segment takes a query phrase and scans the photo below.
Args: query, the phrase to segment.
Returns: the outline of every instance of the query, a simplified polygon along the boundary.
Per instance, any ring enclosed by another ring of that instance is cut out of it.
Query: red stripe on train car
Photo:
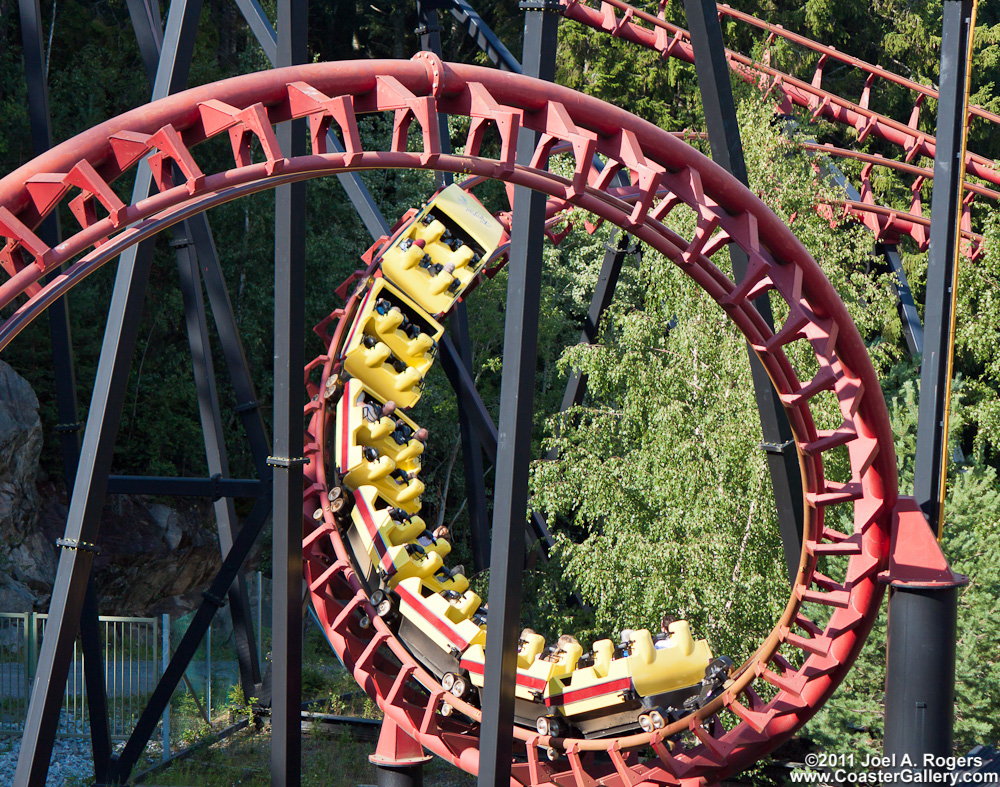
[[[593,685],[586,688],[566,692],[545,698],[546,706],[566,705],[606,694],[616,693],[632,688],[631,678],[627,677]]]
[[[388,552],[388,546],[385,542],[380,531],[374,524],[371,514],[366,501],[359,491],[354,491],[356,505],[359,509],[363,520],[368,530],[374,545],[380,557],[380,561],[389,576],[393,576],[396,572],[396,568]]]
[[[423,618],[461,650],[467,649],[469,641],[461,637],[452,627],[435,615],[424,605],[423,600],[404,588],[398,585],[395,589],[398,595],[415,609]]]
[[[349,347],[351,341],[358,327],[361,323],[361,320],[356,319],[352,326],[345,343],[344,348]],[[357,312],[360,315],[364,310],[371,296],[373,288],[369,287],[368,291],[365,297],[362,301]]]
[[[519,672],[517,676],[517,683],[532,690],[539,691],[543,691],[547,685],[547,681],[543,679],[532,676]]]
[[[545,688],[547,681],[526,674],[518,670],[516,682],[524,687],[532,690],[541,691]],[[484,675],[484,668],[483,664],[469,660],[464,659],[460,662],[460,666],[470,672],[479,675]]]

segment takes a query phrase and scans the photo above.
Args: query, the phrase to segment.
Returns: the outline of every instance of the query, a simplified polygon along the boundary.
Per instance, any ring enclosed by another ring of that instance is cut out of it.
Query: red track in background
[[[854,215],[874,232],[879,241],[895,242],[903,235],[913,238],[921,251],[926,250],[928,221],[921,213],[920,189],[933,174],[928,170],[913,171],[906,165],[920,156],[934,160],[935,137],[917,129],[924,98],[938,98],[936,90],[855,58],[724,5],[718,5],[720,15],[766,32],[768,44],[778,36],[820,55],[810,83],[731,50],[726,50],[727,61],[734,72],[775,99],[781,112],[790,113],[793,105],[810,110],[813,119],[822,118],[854,128],[861,143],[871,134],[899,147],[904,154],[903,163],[879,157],[870,163],[883,165],[905,174],[915,174],[913,203],[909,212],[877,205],[867,181],[868,169],[862,171],[863,202],[842,202],[845,215]],[[620,0],[561,0],[564,16],[579,23],[659,52],[663,58],[672,57],[691,63],[695,62],[688,32],[658,16],[637,9]],[[906,124],[869,109],[873,89],[880,80],[904,87],[917,94]],[[821,88],[824,72],[831,59],[861,71],[866,85],[856,104]],[[965,256],[979,256],[982,237],[971,232],[971,205],[976,195],[996,200],[998,192],[971,182],[966,185],[962,232],[967,241],[961,245]],[[967,155],[967,174],[1000,187],[1000,172],[993,161],[970,151]],[[1000,124],[1000,116],[973,105],[969,115]],[[861,154],[819,149],[823,152],[861,158]]]

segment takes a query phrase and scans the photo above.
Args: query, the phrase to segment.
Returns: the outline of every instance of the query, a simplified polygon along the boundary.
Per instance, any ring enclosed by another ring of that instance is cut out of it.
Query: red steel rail
[[[821,88],[823,66],[819,66],[810,83],[737,52],[727,49],[726,56],[731,68],[746,81],[757,84],[767,94],[776,93],[782,106],[788,111],[794,105],[809,109],[813,118],[821,117],[856,129],[859,142],[873,134],[902,149],[907,163],[917,156],[934,157],[935,137],[918,129],[920,107],[929,88],[897,76],[893,81],[899,84],[905,83],[919,94],[907,123],[903,123],[869,109],[871,90],[869,84],[856,104]],[[657,51],[664,57],[674,57],[693,64],[693,52],[688,32],[654,15],[635,8],[620,0],[560,0],[566,17],[585,25]],[[993,161],[975,153],[967,152],[967,174],[1000,186],[1000,172]],[[865,63],[869,70],[868,83],[887,71]],[[976,115],[994,122],[997,116],[980,109]],[[814,48],[822,46],[811,42]]]
[[[822,79],[825,64],[831,59],[857,69],[867,75],[862,95],[859,99],[859,105],[867,107],[874,80],[879,79],[901,86],[922,96],[937,100],[939,93],[934,87],[917,82],[838,50],[834,47],[821,44],[806,37],[792,32],[779,25],[769,23],[744,12],[739,11],[726,4],[718,4],[719,15],[737,20],[748,25],[767,32],[769,42],[777,36],[819,54],[820,58],[816,66],[812,83],[817,86]],[[977,105],[969,105],[969,114],[995,124],[1000,122],[1000,116]]]

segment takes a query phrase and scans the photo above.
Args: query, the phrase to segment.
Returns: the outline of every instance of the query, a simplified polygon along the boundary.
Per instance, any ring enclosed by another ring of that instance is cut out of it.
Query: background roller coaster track
[[[936,90],[855,58],[724,5],[718,5],[719,13],[767,32],[769,41],[777,35],[821,55],[810,83],[740,53],[727,49],[726,58],[732,70],[749,83],[756,84],[769,95],[777,93],[779,108],[789,113],[793,105],[811,110],[813,119],[820,117],[856,129],[860,143],[872,134],[901,148],[908,163],[918,155],[934,159],[935,137],[918,130],[919,113],[925,97],[938,98]],[[560,0],[564,16],[577,22],[657,51],[664,57],[674,57],[689,63],[695,62],[689,32],[657,16],[633,7],[620,0]],[[902,123],[870,109],[872,89],[877,78],[908,88],[917,94],[908,123]],[[860,70],[865,76],[865,86],[857,104],[821,88],[824,68],[831,58]],[[967,152],[967,174],[1000,186],[1000,172],[993,161],[975,153]],[[995,124],[1000,122],[1000,116],[972,105],[969,114]]]
[[[284,183],[359,169],[418,168],[464,173],[530,187],[611,222],[665,255],[717,302],[756,350],[788,410],[803,471],[805,533],[799,569],[785,611],[721,697],[662,730],[607,740],[551,739],[520,727],[511,731],[527,761],[514,769],[521,783],[633,785],[641,781],[671,784],[690,778],[718,779],[740,770],[777,746],[817,711],[850,669],[877,613],[882,592],[876,575],[887,566],[890,518],[897,500],[896,464],[888,414],[864,344],[832,286],[795,236],[764,204],[717,165],[677,139],[620,109],[552,84],[471,66],[447,65],[423,53],[411,61],[363,61],[279,69],[199,87],[126,113],[64,143],[0,180],[0,230],[15,270],[0,290],[3,305],[25,295],[28,299],[2,327],[2,345],[30,320],[53,291],[68,287],[124,249],[191,214]],[[307,365],[306,485],[303,501],[305,569],[316,610],[338,655],[389,718],[428,749],[472,773],[478,771],[478,709],[447,693],[374,613],[326,502],[329,482],[324,454],[332,413],[323,392],[330,376],[339,373],[339,351],[364,291],[363,287],[325,322],[335,326],[326,352]],[[82,228],[53,249],[45,245],[31,229],[70,195]],[[109,185],[149,153],[158,193],[125,205]],[[311,154],[287,160],[278,148],[271,125],[296,117],[310,118]],[[204,173],[190,151],[200,141],[228,131],[233,142],[234,166],[224,171]],[[365,149],[357,132],[358,113],[393,113],[395,133],[386,149]],[[437,112],[473,118],[464,154],[441,153]],[[735,282],[709,258],[732,242],[747,250],[751,263],[745,279]],[[786,302],[789,316],[775,332],[768,328],[752,304],[757,295],[771,291]],[[844,421],[831,430],[816,427],[809,403],[820,394],[836,397]],[[546,169],[553,142],[571,143],[576,169],[568,179]],[[515,140],[521,127],[542,133],[529,167],[514,164]],[[836,481],[824,476],[824,454],[839,447],[848,453],[851,477]],[[691,210],[697,225],[691,238],[679,236],[663,223],[672,210]],[[798,341],[810,349],[818,370],[798,374],[784,348]],[[638,187],[634,202],[623,201],[610,190],[611,178],[624,168]],[[481,131],[494,123],[503,142],[497,159],[480,155]],[[826,509],[835,505],[852,512],[850,532],[838,532],[824,522]],[[341,130],[346,153],[328,153],[324,131],[333,123]],[[407,130],[415,119],[422,131],[422,150],[406,151]],[[246,153],[248,138],[257,137],[267,160],[254,164]],[[553,745],[566,755],[553,763],[542,762],[538,751]],[[130,743],[122,754],[122,773],[127,774],[137,747]],[[820,571],[820,560],[839,556],[840,570]],[[66,265],[57,279],[41,287],[40,277]],[[607,158],[608,165],[595,176],[594,154]],[[685,731],[691,734],[671,747],[667,739]],[[587,756],[596,750],[609,755],[603,763]],[[441,704],[449,703],[459,714],[444,716]],[[171,163],[183,174],[171,180]]]

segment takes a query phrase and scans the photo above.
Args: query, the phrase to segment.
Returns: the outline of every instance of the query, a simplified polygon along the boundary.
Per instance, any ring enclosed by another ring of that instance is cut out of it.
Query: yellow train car
[[[623,642],[617,648],[609,638],[595,642],[592,651],[587,655],[573,637],[562,637],[556,645],[546,649],[543,637],[532,632],[522,634],[518,656],[516,695],[518,701],[517,715],[522,723],[532,722],[540,734],[561,737],[573,728],[586,737],[601,737],[640,727],[663,727],[660,722],[701,692],[708,667],[714,662],[706,640],[693,640],[687,621],[674,621],[667,633],[653,637],[648,630],[623,631]],[[484,687],[484,648],[474,645],[463,654],[460,664],[473,686]]]
[[[582,646],[574,640],[556,648],[545,650],[543,636],[532,633],[527,636],[523,634],[519,646],[516,685],[516,698],[530,702],[542,702],[550,690],[550,684],[554,679],[572,674],[583,652]],[[463,654],[460,665],[463,670],[467,671],[474,686],[482,688],[484,684],[485,653],[483,647],[472,647]]]
[[[485,643],[485,627],[472,621],[472,615],[480,603],[479,597],[471,591],[467,594],[450,588],[449,598],[454,593],[455,601],[446,598],[446,593],[435,590],[433,586],[417,576],[400,581],[394,588],[399,598],[400,613],[418,628],[444,651],[451,654],[461,653],[473,646],[482,647]]]
[[[335,437],[335,452],[337,467],[346,486],[352,490],[370,484],[392,505],[412,514],[419,512],[424,485],[417,476],[426,436],[416,424],[387,402],[380,400],[369,387],[356,378],[350,378],[344,383],[343,393],[337,405]]]
[[[424,378],[433,363],[436,346],[443,333],[443,327],[401,291],[381,277],[377,277],[360,305],[358,314],[348,336],[344,352],[344,367],[349,374],[361,380],[383,401],[394,401],[400,408],[409,409],[419,400]]]
[[[383,274],[432,315],[445,314],[481,272],[498,247],[504,234],[502,226],[483,206],[480,202],[454,183],[431,199],[381,256]]]
[[[450,550],[450,544],[442,539],[435,540],[433,547],[414,549],[422,534],[426,532],[425,523],[418,515],[405,516],[403,510],[380,504],[378,489],[373,486],[363,486],[354,491],[354,504],[351,514],[354,527],[349,535],[356,559],[367,555],[368,563],[360,566],[363,575],[373,583],[377,582],[391,589],[401,580],[412,577],[431,577],[443,568],[443,559]]]

